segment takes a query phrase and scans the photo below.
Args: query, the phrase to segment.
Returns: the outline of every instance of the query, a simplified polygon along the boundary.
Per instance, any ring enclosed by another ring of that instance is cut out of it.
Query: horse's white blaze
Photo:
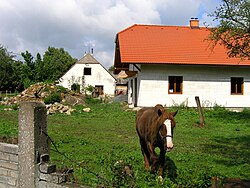
[[[167,119],[164,123],[166,127],[167,133],[168,136],[166,137],[167,147],[169,148],[173,148],[172,135],[172,133],[171,120]]]

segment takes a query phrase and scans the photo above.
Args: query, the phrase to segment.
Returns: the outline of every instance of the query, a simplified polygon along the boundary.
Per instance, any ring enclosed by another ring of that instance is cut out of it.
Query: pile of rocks
[[[44,102],[44,98],[45,99],[54,93],[60,93],[61,99],[60,103],[49,104],[47,105],[46,106],[48,110],[48,114],[52,114],[57,112],[64,113],[68,114],[69,116],[74,110],[70,107],[77,104],[84,105],[84,95],[82,94],[76,93],[63,87],[54,85],[54,84],[37,83],[32,85],[18,95],[13,97],[7,98],[4,99],[6,100],[0,101],[1,106],[2,105],[10,106],[14,104],[18,105],[23,101],[35,101]]]
[[[48,116],[49,114],[53,114],[57,112],[64,113],[68,115],[72,115],[71,114],[74,110],[74,109],[67,105],[64,105],[60,103],[53,103],[55,104],[50,104],[46,105],[47,111]]]

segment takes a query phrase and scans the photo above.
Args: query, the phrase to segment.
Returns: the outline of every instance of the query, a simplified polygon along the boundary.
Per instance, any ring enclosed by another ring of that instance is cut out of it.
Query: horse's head
[[[159,132],[160,140],[161,138],[164,144],[164,149],[167,151],[171,151],[169,150],[173,149],[173,140],[172,142],[173,134],[173,130],[176,125],[175,119],[174,118],[178,111],[178,110],[174,112],[169,112],[160,105],[157,105],[155,106],[159,108],[158,110],[159,122],[161,126],[160,127]]]

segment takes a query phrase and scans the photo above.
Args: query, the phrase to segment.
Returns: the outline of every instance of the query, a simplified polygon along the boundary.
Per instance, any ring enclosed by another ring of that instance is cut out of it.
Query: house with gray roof
[[[84,91],[84,87],[85,88],[89,86],[93,86],[95,89],[95,94],[99,95],[106,94],[110,95],[114,95],[115,89],[116,80],[114,76],[100,63],[94,58],[92,54],[87,53],[68,70],[59,80],[59,85],[60,85],[66,88],[71,89],[73,84],[77,84],[80,85],[80,91]]]

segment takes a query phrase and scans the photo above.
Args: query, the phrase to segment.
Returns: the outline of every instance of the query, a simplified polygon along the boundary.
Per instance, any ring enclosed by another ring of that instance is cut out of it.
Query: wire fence
[[[83,169],[89,173],[95,175],[98,180],[102,182],[105,182],[106,185],[111,186],[112,186],[112,182],[107,179],[103,177],[98,173],[93,171],[88,168],[86,168],[83,164],[76,161],[70,158],[64,153],[60,151],[59,150],[54,142],[51,138],[46,132],[42,131],[50,141],[53,146],[56,149],[50,149],[56,152],[72,163],[73,163],[78,167]]]

